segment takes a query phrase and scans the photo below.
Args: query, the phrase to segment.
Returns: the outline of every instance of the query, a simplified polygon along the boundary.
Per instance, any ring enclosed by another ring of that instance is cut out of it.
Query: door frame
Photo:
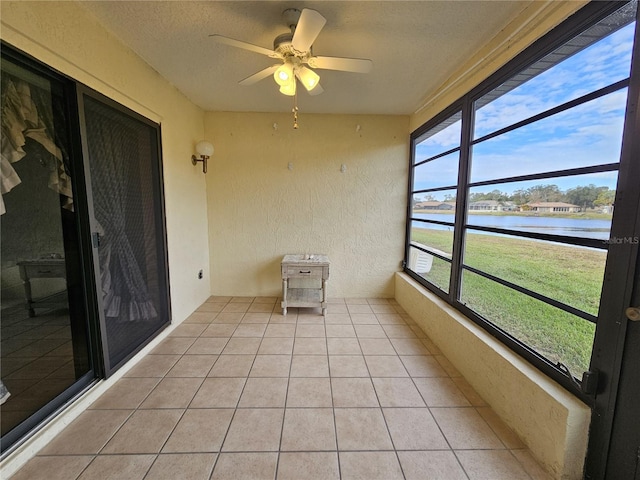
[[[614,420],[621,407],[618,398],[621,388],[621,373],[625,358],[625,344],[627,340],[628,322],[625,313],[626,308],[632,305],[634,288],[638,288],[639,267],[640,207],[640,188],[638,188],[640,175],[640,92],[640,7],[636,13],[636,24],[629,85],[617,191],[611,230],[609,253],[605,270],[600,309],[600,317],[597,324],[590,369],[598,373],[599,384],[592,411],[592,417],[585,471],[585,479],[605,479],[609,466]]]

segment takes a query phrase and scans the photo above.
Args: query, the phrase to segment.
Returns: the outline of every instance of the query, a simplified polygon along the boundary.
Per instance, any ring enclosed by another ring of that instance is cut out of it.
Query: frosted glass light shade
[[[288,84],[284,84],[286,85],[281,86],[279,91],[285,95],[291,96],[295,95],[296,91],[296,83],[295,78]]]
[[[297,75],[304,87],[309,91],[313,90],[318,84],[320,79],[319,75],[312,70],[303,66],[296,70]]]
[[[293,78],[293,67],[290,62],[286,62],[277,69],[274,73],[274,79],[279,86],[284,86],[290,83]]]
[[[205,141],[201,141],[197,143],[195,148],[198,155],[203,156],[211,157],[213,155],[214,149],[213,145],[210,143]]]

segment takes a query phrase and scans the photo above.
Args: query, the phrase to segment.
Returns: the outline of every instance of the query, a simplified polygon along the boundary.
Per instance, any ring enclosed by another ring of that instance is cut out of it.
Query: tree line
[[[525,189],[519,189],[510,194],[496,189],[492,191],[483,193],[470,193],[469,202],[492,200],[500,202],[511,202],[518,205],[541,202],[563,202],[579,206],[583,209],[600,208],[613,205],[616,191],[604,186],[598,186],[591,184],[584,186],[579,186],[563,191],[556,185],[551,184],[547,185],[538,185]],[[456,196],[448,194],[441,200],[436,199],[432,194],[427,194],[421,199],[414,198],[414,202],[430,201],[456,202]]]

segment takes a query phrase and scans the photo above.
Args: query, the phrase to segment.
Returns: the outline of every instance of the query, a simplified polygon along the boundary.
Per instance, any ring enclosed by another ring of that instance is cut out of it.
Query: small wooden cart
[[[327,283],[329,276],[329,270],[330,262],[328,256],[320,254],[307,255],[297,254],[284,255],[281,265],[283,286],[282,314],[286,316],[288,307],[322,307],[322,315],[326,315],[327,303]]]

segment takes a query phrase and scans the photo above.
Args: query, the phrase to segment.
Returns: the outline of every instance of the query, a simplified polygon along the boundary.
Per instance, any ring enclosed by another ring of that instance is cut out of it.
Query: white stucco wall
[[[219,295],[279,295],[281,291],[280,261],[286,253],[326,253],[331,261],[329,297],[392,297],[394,293],[393,273],[400,270],[404,247],[408,161],[408,116],[311,115],[301,110],[299,121],[300,128],[294,131],[292,114],[207,112],[205,119],[205,133],[216,149],[210,162],[207,180],[212,293]]]
[[[104,28],[76,2],[15,2],[1,1],[0,6],[1,31],[0,35],[3,40],[55,69],[79,81],[161,125],[170,281],[173,322],[180,322],[208,297],[210,293],[205,178],[201,171],[191,165],[190,159],[196,142],[203,138],[204,113]],[[200,269],[204,270],[204,280],[198,280],[197,274]]]

